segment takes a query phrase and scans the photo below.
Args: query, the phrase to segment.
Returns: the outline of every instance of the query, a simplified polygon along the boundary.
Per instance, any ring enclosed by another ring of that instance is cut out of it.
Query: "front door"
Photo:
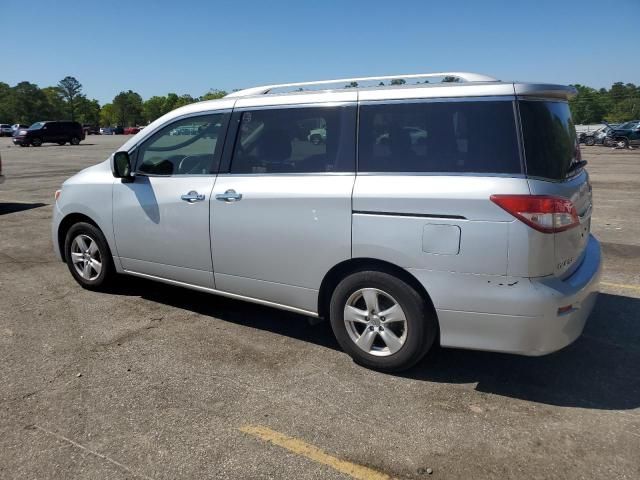
[[[331,106],[250,110],[246,109],[234,114],[227,145],[234,146],[229,168],[223,167],[214,187],[212,203],[212,247],[216,289],[310,311],[316,311],[319,287],[326,273],[335,265],[351,257],[351,194],[355,178],[355,104]],[[319,139],[311,133],[324,132]]]
[[[217,172],[219,159],[229,114],[224,112],[184,117],[164,127],[138,146],[131,155],[136,161],[134,181],[129,183],[118,180],[114,183],[113,206],[114,229],[117,252],[124,269],[129,272],[149,275],[213,289],[213,273],[209,233],[209,203]]]

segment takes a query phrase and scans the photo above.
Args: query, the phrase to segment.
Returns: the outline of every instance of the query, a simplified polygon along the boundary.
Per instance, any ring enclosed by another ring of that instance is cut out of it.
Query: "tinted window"
[[[358,170],[366,172],[445,172],[456,173],[463,172],[521,174],[520,162],[512,101],[472,101],[466,102],[433,102],[363,105],[360,110],[359,159]]]
[[[137,160],[137,172],[156,175],[190,175],[209,174],[217,172],[217,160],[219,156],[216,147],[221,147],[222,141],[218,142],[219,135],[224,135],[226,122],[226,114],[213,114],[201,116],[185,118],[168,125],[156,133],[139,148]]]
[[[572,163],[578,160],[579,152],[579,147],[575,130],[568,104],[564,102],[526,101],[519,102],[526,159],[527,175],[557,180],[567,178],[568,170]]]
[[[355,106],[344,106],[340,107],[323,107],[256,110],[242,113],[238,135],[235,144],[231,168],[231,173],[302,173],[353,172],[355,167]]]

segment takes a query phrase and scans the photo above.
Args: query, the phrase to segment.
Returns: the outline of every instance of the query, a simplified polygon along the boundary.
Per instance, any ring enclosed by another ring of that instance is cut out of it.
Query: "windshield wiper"
[[[585,160],[581,160],[579,161],[574,163],[568,168],[567,173],[568,174],[582,168],[587,165],[588,162]]]

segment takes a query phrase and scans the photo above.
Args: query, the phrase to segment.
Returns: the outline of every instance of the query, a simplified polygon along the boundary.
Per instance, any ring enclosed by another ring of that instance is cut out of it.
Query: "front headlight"
[[[19,130],[18,133],[18,135],[23,136],[27,134],[27,130]]]

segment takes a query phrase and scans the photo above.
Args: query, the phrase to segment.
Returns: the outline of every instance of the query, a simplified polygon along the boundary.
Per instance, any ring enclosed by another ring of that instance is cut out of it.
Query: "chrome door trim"
[[[134,276],[162,282],[168,284],[187,288],[238,300],[245,301],[292,312],[304,315],[318,318],[319,316],[317,312],[302,309],[278,303],[232,293],[182,282],[152,275],[146,274],[124,269],[124,273]]]

